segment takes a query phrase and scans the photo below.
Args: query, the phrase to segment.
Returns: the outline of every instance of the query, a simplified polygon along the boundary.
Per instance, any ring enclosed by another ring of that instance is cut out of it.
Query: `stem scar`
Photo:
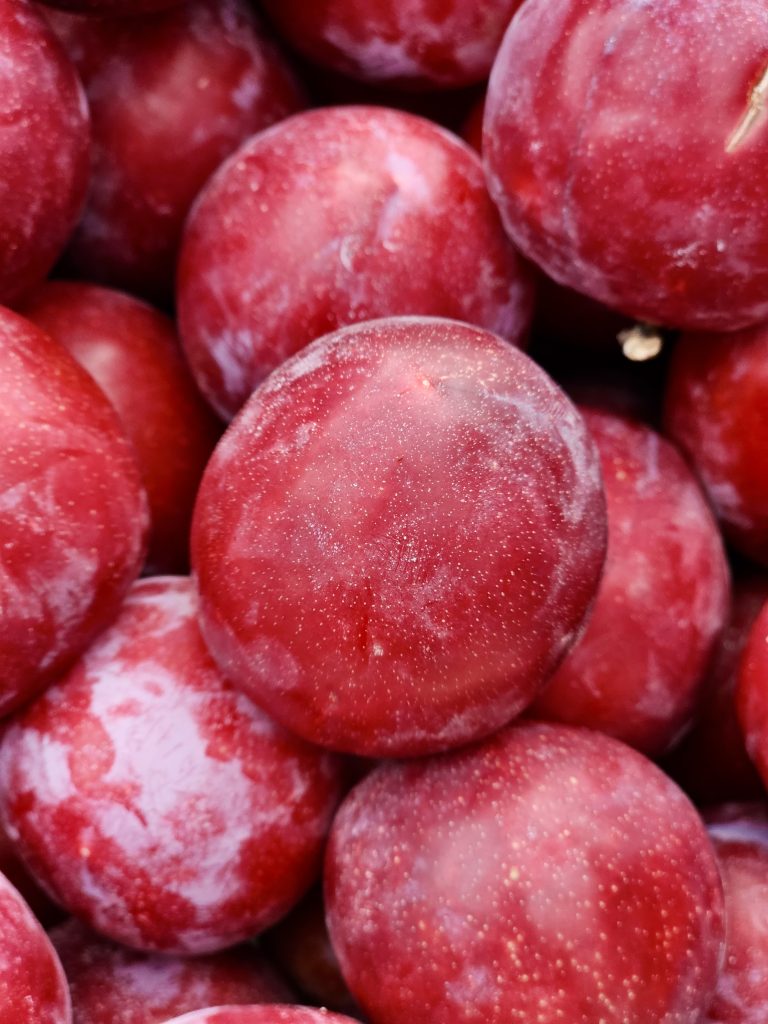
[[[766,100],[768,100],[768,67],[766,67],[761,77],[750,93],[746,109],[741,119],[727,141],[726,148],[726,153],[732,153],[744,142],[753,129],[760,118],[766,111]]]

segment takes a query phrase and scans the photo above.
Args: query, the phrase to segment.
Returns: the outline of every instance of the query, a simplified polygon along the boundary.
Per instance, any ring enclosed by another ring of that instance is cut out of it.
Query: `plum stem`
[[[747,107],[741,119],[728,140],[726,147],[726,152],[731,153],[743,143],[760,117],[765,111],[765,104],[768,97],[768,66],[764,71],[760,79],[750,92]]]
[[[635,362],[643,362],[648,361],[658,356],[662,350],[664,343],[663,335],[658,328],[653,325],[644,323],[639,323],[618,333],[617,338],[621,346],[623,354],[629,360]]]

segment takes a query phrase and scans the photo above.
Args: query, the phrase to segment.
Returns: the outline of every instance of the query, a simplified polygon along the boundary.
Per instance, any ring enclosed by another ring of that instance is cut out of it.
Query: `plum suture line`
[[[765,105],[768,98],[768,68],[767,66],[760,79],[750,93],[747,107],[740,121],[729,138],[726,147],[726,153],[733,153],[745,140],[759,119],[765,112]]]

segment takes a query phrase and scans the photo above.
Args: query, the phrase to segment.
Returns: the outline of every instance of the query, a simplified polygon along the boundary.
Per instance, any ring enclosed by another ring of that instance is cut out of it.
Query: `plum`
[[[605,570],[584,635],[570,651],[529,711],[533,716],[602,730],[650,755],[659,755],[672,745],[692,719],[704,674],[729,612],[729,569],[716,521],[697,482],[674,446],[648,427],[610,412],[581,408],[600,455],[608,509],[608,551]]]
[[[693,727],[664,761],[663,767],[700,806],[728,801],[751,800],[764,796],[764,790],[755,768],[746,751],[745,742],[736,712],[736,689],[742,656],[752,626],[763,606],[768,600],[768,575],[749,566],[739,565],[735,572],[730,619],[718,644],[699,697]]]
[[[321,338],[284,364],[258,389],[220,442],[204,474],[193,519],[192,559],[201,595],[201,624],[206,641],[225,674],[286,727],[314,743],[362,756],[408,756],[460,745],[498,729],[527,705],[575,638],[596,589],[605,553],[605,509],[596,453],[580,415],[554,383],[519,350],[479,327],[436,318],[402,317],[359,324]]]
[[[482,81],[487,77],[506,28],[522,0],[355,0],[324,0],[320,3],[308,3],[304,0],[263,0],[264,7],[283,36],[299,51],[314,61],[365,81],[383,82],[414,88],[448,88]]]
[[[51,930],[50,937],[65,971],[72,999],[73,1024],[159,1024],[167,1018],[210,1006],[292,1002],[291,993],[256,948],[240,947],[215,954],[185,959],[137,952],[102,939],[78,922],[72,919]]]
[[[146,499],[131,448],[105,395],[65,349],[28,321],[0,307],[0,502],[0,534],[4,551],[0,568],[0,715],[9,713],[62,673],[114,616],[143,563],[147,525]]]
[[[527,0],[508,28],[489,79],[482,149],[491,193],[498,205],[507,231],[523,253],[557,281],[640,320],[680,328],[719,331],[733,330],[768,319],[768,191],[764,170],[768,154],[765,107],[768,78],[768,9],[762,0],[734,0],[726,5],[712,0],[617,0],[596,4],[590,0]]]
[[[347,796],[335,820],[326,856],[325,887],[330,935],[348,985],[373,1024],[555,1024],[695,1024],[713,995],[723,949],[723,897],[717,866],[704,826],[682,792],[643,756],[612,738],[576,727],[527,723],[514,725],[473,747],[432,758],[380,766]]]
[[[74,68],[36,7],[25,0],[0,0],[0,211],[0,303],[10,304],[44,279],[61,252],[76,223],[84,201],[88,179],[89,129],[88,107]]]
[[[463,142],[429,121],[398,111],[375,107],[337,107],[302,113],[251,140],[227,161],[205,189],[188,220],[179,263],[178,298],[180,334],[200,388],[221,415],[230,419],[263,378],[286,358],[325,333],[342,326],[377,317],[412,314],[444,316],[475,323],[520,344],[526,339],[533,297],[530,273],[507,240],[486,190],[479,158]]]
[[[134,447],[149,500],[151,529],[146,571],[150,573],[185,571],[188,566],[189,531],[194,501],[202,472],[223,429],[195,387],[169,319],[142,302],[122,293],[84,283],[53,281],[33,293],[22,306],[23,314],[59,341],[94,378],[115,407]]]
[[[86,87],[93,123],[92,178],[84,215],[66,252],[66,273],[124,289],[152,300],[167,302],[172,296],[177,252],[184,220],[195,197],[213,171],[243,140],[302,107],[303,95],[291,71],[246,0],[188,0],[164,13],[128,18],[92,18],[47,11],[48,18],[75,63]]]
[[[197,627],[195,592],[188,578],[158,577],[139,581],[127,597],[119,617],[65,677],[10,724],[0,744],[0,806],[5,827],[37,881],[67,909],[104,936],[141,950],[183,954],[212,953],[237,943],[274,923],[296,903],[317,877],[323,844],[340,788],[340,769],[333,757],[284,732],[221,677],[205,649]]]
[[[727,805],[707,813],[708,828],[717,856],[725,891],[726,929],[726,956],[715,996],[701,1024],[763,1024],[768,996],[768,899],[765,879],[768,872],[768,817],[765,804]]]
[[[43,929],[19,894],[5,877],[0,874],[0,1024],[72,1024],[71,1003],[63,970],[56,954]]]
[[[687,456],[702,482],[720,520],[725,537],[740,552],[764,565],[768,565],[768,429],[764,410],[768,399],[768,327],[762,326],[725,335],[699,332],[684,335],[673,352],[666,391],[664,415],[665,429]]]

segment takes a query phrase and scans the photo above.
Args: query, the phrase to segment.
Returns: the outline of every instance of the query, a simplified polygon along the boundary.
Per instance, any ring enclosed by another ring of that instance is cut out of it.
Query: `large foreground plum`
[[[487,99],[483,145],[490,189],[513,241],[554,279],[638,318],[677,327],[730,330],[768,319],[768,184],[764,170],[768,156],[768,9],[762,0],[664,0],[663,4],[646,0],[527,0],[509,27],[492,72]]]
[[[44,931],[20,895],[4,877],[0,874],[0,1024],[72,1024],[70,998],[63,970],[54,950]]]
[[[200,387],[220,414],[231,417],[265,376],[295,351],[333,329],[375,317],[416,314],[452,317],[485,327],[519,344],[525,340],[530,318],[532,295],[530,273],[508,241],[487,191],[478,157],[457,138],[423,118],[379,107],[339,107],[302,113],[245,144],[210,181],[188,221],[180,258],[178,298],[181,336]]]
[[[189,579],[160,577],[139,581],[126,599],[119,618],[63,679],[13,721],[0,746],[0,796],[4,824],[37,880],[65,907],[105,936],[139,949],[185,954],[213,952],[242,941],[275,922],[300,898],[316,878],[324,839],[338,796],[340,775],[335,759],[283,731],[222,679],[204,646],[195,622],[196,599]]]
[[[50,29],[33,5],[25,0],[0,0],[0,303],[10,303],[43,280],[60,253],[77,220],[87,187],[89,130],[86,101],[74,69]]]
[[[467,750],[425,760],[380,766],[350,794],[335,819],[326,861],[326,891],[331,937],[347,982],[373,1024],[691,1024],[697,1024],[714,990],[723,944],[723,901],[717,866],[704,827],[689,802],[671,781],[637,752],[606,736],[570,726],[518,724]]]
[[[123,596],[141,569],[147,521],[146,500],[128,440],[122,432],[116,414],[92,378],[78,366],[66,350],[26,320],[0,308],[0,536],[3,542],[0,569],[0,715],[8,713],[61,673],[116,614]]]
[[[391,318],[350,327],[320,339],[277,370],[257,392],[218,446],[203,478],[193,523],[193,562],[200,585],[203,634],[225,673],[282,723],[311,741],[361,755],[410,755],[456,746],[495,730],[525,708],[575,637],[596,587],[605,551],[605,512],[596,454],[579,414],[555,384],[519,350],[480,328],[436,318]]]

